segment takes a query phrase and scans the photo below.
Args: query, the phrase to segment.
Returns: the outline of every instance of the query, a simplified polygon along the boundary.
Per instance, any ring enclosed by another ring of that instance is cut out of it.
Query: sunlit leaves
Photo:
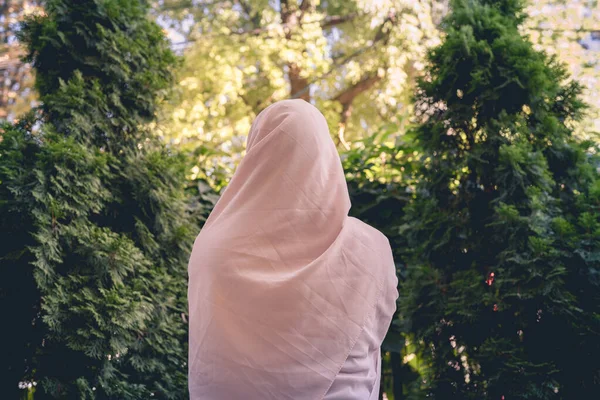
[[[184,54],[185,62],[180,72],[177,91],[158,128],[160,134],[189,150],[204,146],[229,155],[225,158],[209,156],[196,160],[196,164],[212,183],[221,187],[227,173],[243,153],[244,141],[251,122],[258,112],[275,101],[291,97],[309,98],[325,113],[333,137],[342,148],[377,131],[384,124],[396,122],[402,135],[407,116],[411,113],[412,82],[422,73],[426,49],[438,42],[437,30],[433,23],[430,3],[401,0],[373,2],[306,2],[307,6],[301,10],[295,2],[290,2],[288,13],[283,12],[286,2],[223,2],[189,9],[195,17]]]
[[[529,16],[522,28],[523,32],[527,34],[535,44],[537,49],[544,50],[549,54],[558,56],[559,60],[567,65],[570,74],[585,87],[583,99],[591,106],[588,116],[582,123],[577,125],[577,132],[581,137],[588,138],[596,137],[594,133],[600,132],[600,38],[597,33],[597,22],[600,18],[600,9],[597,1],[587,0],[568,1],[562,0],[543,0],[530,2],[526,10]]]

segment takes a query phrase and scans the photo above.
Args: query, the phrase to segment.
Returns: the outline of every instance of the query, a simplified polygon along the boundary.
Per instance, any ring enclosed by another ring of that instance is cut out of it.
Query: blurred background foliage
[[[541,0],[528,2],[525,10],[529,18],[524,21],[522,29],[534,43],[536,50],[542,50],[551,55],[555,55],[560,61],[566,65],[572,78],[578,81],[585,88],[581,96],[590,106],[586,116],[575,131],[579,136],[587,139],[592,138],[598,141],[597,134],[600,130],[600,31],[598,23],[600,19],[600,2],[596,1],[583,0],[563,1]]]
[[[443,13],[445,5],[437,2],[391,1],[378,2],[356,1],[301,2],[291,1],[228,1],[201,3],[172,1],[162,6],[171,11],[162,19],[173,28],[174,46],[185,55],[173,101],[157,125],[157,131],[172,143],[196,153],[198,162],[193,176],[202,175],[217,187],[221,187],[243,153],[245,136],[254,117],[269,104],[285,98],[301,98],[312,102],[322,110],[328,121],[335,140],[341,150],[350,150],[354,141],[370,136],[385,124],[394,123],[401,132],[405,129],[412,109],[410,98],[416,77],[422,73],[424,56],[428,47],[440,43],[436,22]]]
[[[31,66],[21,59],[25,55],[23,47],[16,36],[20,22],[27,16],[40,11],[39,1],[33,0],[1,0],[0,5],[0,105],[0,119],[9,121],[13,121],[21,115],[36,105],[36,97],[35,92],[32,88],[34,81]]]
[[[449,9],[449,0],[385,0],[315,1],[243,0],[152,0],[152,15],[165,30],[174,50],[183,57],[172,97],[152,127],[159,135],[191,155],[189,178],[204,180],[219,191],[224,185],[244,151],[244,138],[255,115],[274,101],[292,97],[300,97],[314,102],[326,115],[333,136],[341,152],[364,145],[361,141],[391,124],[395,126],[394,134],[386,136],[391,144],[409,129],[414,111],[412,98],[416,80],[424,74],[426,52],[444,37],[438,26]],[[521,31],[529,37],[539,49],[555,55],[566,64],[571,75],[585,87],[583,98],[590,106],[587,118],[578,124],[577,135],[595,139],[599,127],[600,93],[600,31],[596,23],[600,18],[600,6],[598,0],[541,0],[528,2],[526,11],[529,16],[521,26]],[[1,82],[0,119],[11,121],[36,104],[31,67],[20,61],[21,47],[15,36],[19,20],[31,13],[41,11],[40,0],[2,0],[0,66],[4,78]]]

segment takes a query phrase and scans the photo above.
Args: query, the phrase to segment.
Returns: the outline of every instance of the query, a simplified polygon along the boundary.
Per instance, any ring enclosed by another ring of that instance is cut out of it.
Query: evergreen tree
[[[148,133],[147,125],[154,118],[157,102],[171,84],[171,69],[176,60],[159,26],[147,18],[147,6],[143,0],[47,0],[44,15],[30,18],[23,26],[21,39],[28,49],[28,59],[36,69],[36,84],[43,106],[15,125],[3,124],[0,151],[0,308],[4,323],[1,355],[2,397],[17,398],[19,388],[31,383],[36,398],[108,398],[119,399],[184,398],[186,394],[186,262],[196,228],[189,215],[184,194],[184,163]]]
[[[414,132],[424,155],[421,176],[414,201],[406,212],[406,229],[412,261],[401,291],[400,314],[409,320],[429,371],[423,378],[423,396],[436,399],[600,399],[600,181],[589,143],[576,142],[572,137],[572,123],[580,118],[585,108],[579,99],[580,86],[568,80],[564,68],[553,59],[533,49],[532,44],[520,35],[518,27],[524,17],[520,0],[456,0],[443,25],[446,35],[444,43],[430,53],[431,73],[421,81],[417,101],[423,122]]]

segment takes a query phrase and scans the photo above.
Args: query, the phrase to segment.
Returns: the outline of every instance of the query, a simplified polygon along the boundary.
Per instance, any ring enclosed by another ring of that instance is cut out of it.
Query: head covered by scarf
[[[259,114],[252,126],[247,141],[247,152],[196,240],[189,264],[189,386],[191,399],[262,400],[318,400],[324,397],[373,312],[384,288],[397,285],[388,239],[377,230],[347,215],[351,204],[340,160],[323,115],[313,106],[302,100],[285,100],[272,105]]]

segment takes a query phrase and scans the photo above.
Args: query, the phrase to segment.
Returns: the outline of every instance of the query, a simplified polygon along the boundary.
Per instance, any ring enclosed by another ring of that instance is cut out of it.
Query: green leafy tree
[[[580,86],[569,80],[564,67],[538,50],[518,31],[524,17],[520,0],[457,0],[452,3],[452,11],[443,24],[446,35],[444,43],[430,53],[431,73],[421,81],[416,105],[423,123],[414,132],[423,155],[419,182],[413,203],[407,208],[404,227],[411,259],[401,291],[400,316],[408,322],[423,365],[428,366],[422,377],[422,390],[413,398],[460,399],[600,399],[600,265],[600,182],[591,144],[575,141],[572,134],[573,122],[581,118]]]
[[[195,152],[197,161],[193,175],[206,178],[217,187],[222,186],[243,153],[244,142],[251,123],[258,112],[275,101],[293,97],[312,101],[323,111],[330,125],[330,129],[340,149],[349,149],[353,141],[367,137],[389,122],[397,123],[400,132],[412,110],[410,96],[415,78],[422,73],[425,51],[439,41],[435,21],[445,1],[388,0],[376,2],[362,0],[321,2],[312,0],[294,1],[239,0],[214,2],[209,1],[171,0],[161,5],[163,20],[177,22],[172,24],[181,37],[176,49],[184,51],[185,61],[178,75],[178,95],[157,128],[159,133],[188,151]]]
[[[36,84],[43,106],[15,125],[3,124],[0,153],[0,313],[6,322],[0,351],[2,396],[16,398],[21,387],[37,398],[118,399],[184,398],[187,392],[186,375],[186,261],[196,227],[184,194],[184,168],[180,158],[158,141],[146,126],[154,116],[158,103],[172,83],[171,69],[176,60],[160,27],[147,17],[147,7],[143,0],[47,0],[44,14],[27,20],[20,35],[36,73]]]

